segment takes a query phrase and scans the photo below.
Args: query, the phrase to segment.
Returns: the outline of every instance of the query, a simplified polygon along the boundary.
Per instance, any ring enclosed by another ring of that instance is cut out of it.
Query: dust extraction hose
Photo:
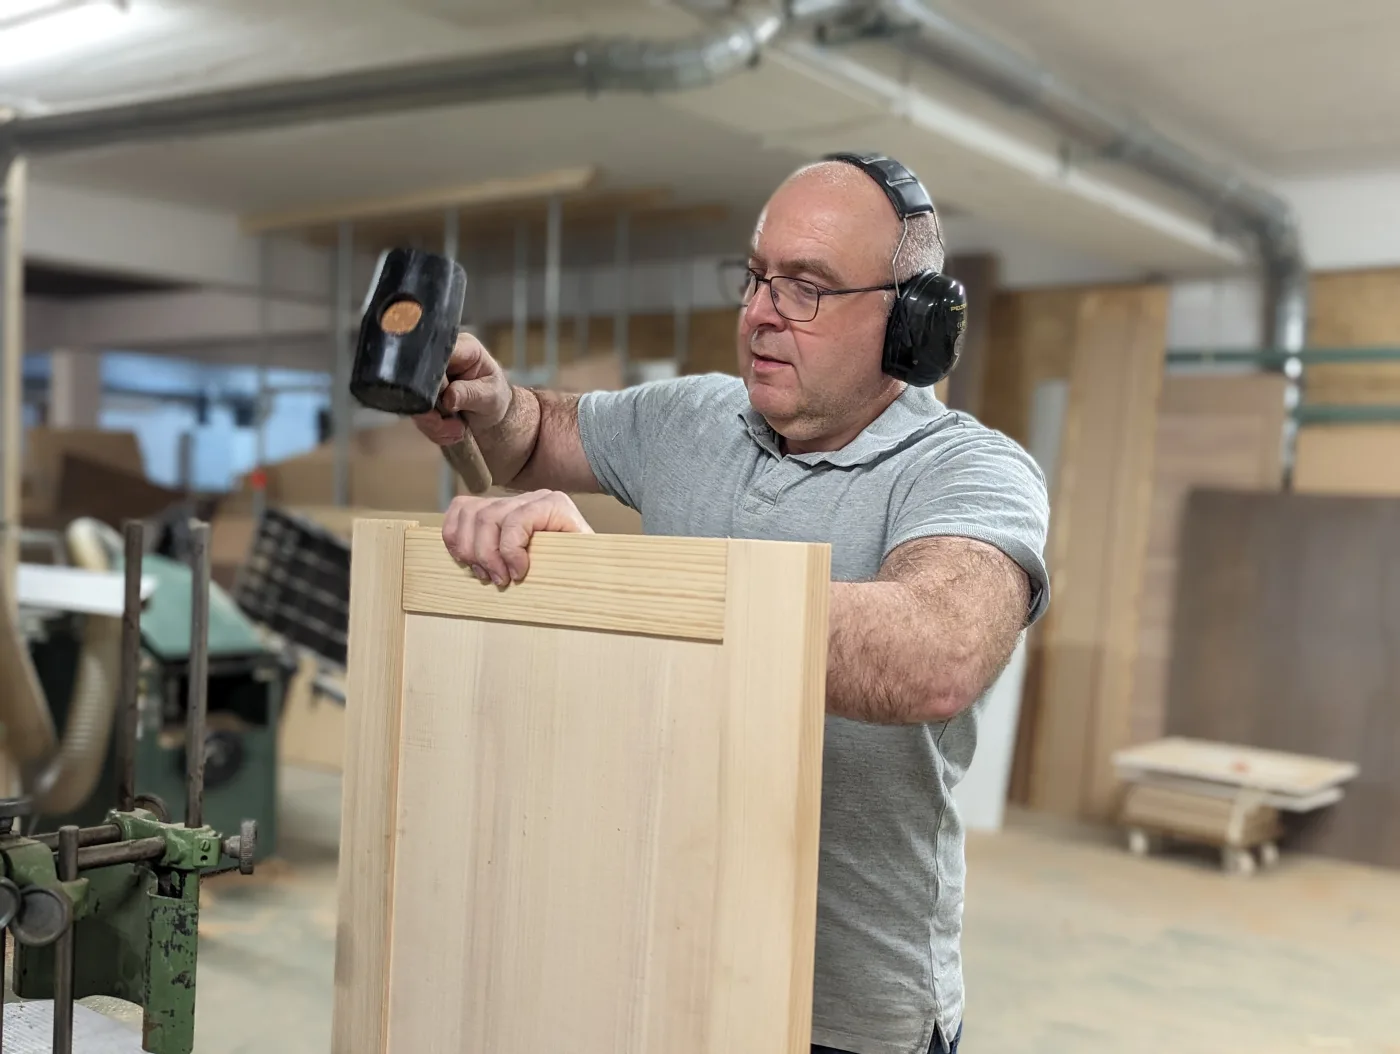
[[[121,618],[89,614],[84,616],[83,642],[62,742],[54,744],[52,717],[22,640],[18,655],[7,654],[8,666],[18,661],[23,667],[18,678],[11,677],[11,689],[0,694],[7,705],[5,719],[8,726],[14,713],[27,731],[22,747],[11,737],[16,757],[32,775],[25,789],[37,814],[60,815],[82,806],[96,787],[108,750],[120,685]],[[113,553],[121,551],[121,538],[108,525],[85,517],[71,523],[65,535],[73,565],[93,571],[111,571]],[[6,653],[16,650],[6,642]],[[47,744],[41,732],[48,728]],[[18,633],[5,636],[18,639]]]

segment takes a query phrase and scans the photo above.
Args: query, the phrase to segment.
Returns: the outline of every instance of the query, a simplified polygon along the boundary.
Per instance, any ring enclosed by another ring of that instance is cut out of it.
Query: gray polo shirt
[[[1034,585],[1028,623],[1041,616],[1048,602],[1048,580],[1043,558],[1049,511],[1044,479],[1035,462],[1011,439],[940,403],[929,389],[909,388],[855,440],[835,452],[783,456],[775,433],[750,405],[742,379],[716,374],[655,382],[617,392],[589,392],[579,403],[579,427],[585,453],[603,490],[640,512],[647,534],[829,542],[834,580],[871,580],[887,554],[904,541],[934,535],[968,536],[997,546],[1028,572]],[[963,828],[952,793],[972,759],[982,701],[947,722],[907,726],[882,726],[828,716],[825,735],[812,1042],[860,1054],[924,1054],[938,1030],[950,1038],[961,1023],[964,1002],[960,950],[964,879]]]

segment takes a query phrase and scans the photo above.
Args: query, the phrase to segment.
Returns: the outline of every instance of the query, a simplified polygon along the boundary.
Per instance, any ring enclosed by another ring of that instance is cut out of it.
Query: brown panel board
[[[1083,300],[1092,290],[1076,288],[1007,292],[996,294],[990,311],[979,416],[983,422],[1002,431],[1023,444],[1029,441],[1030,413],[1035,390],[1043,380],[1070,377],[1076,342],[1076,329]]]
[[[1356,762],[1361,770],[1338,805],[1302,820],[1296,841],[1303,850],[1364,862],[1400,867],[1400,652],[1400,499],[1232,492],[1202,490],[1190,496],[1183,526],[1167,728],[1171,734]]]
[[[563,1044],[578,1054],[660,1050],[673,1054],[806,1054],[809,1050],[829,582],[829,546],[701,539],[723,557],[723,643],[565,625],[548,614],[549,593],[527,585],[576,580],[620,608],[637,585],[637,555],[617,557],[617,539],[583,535],[536,536],[530,574],[520,586],[482,591],[450,565],[419,568],[442,578],[432,592],[472,593],[477,614],[428,614],[403,611],[404,568],[377,556],[386,531],[417,539],[418,532],[361,520],[355,527],[356,592],[352,601],[344,829],[358,831],[354,849],[377,848],[373,874],[344,861],[360,884],[342,886],[339,939],[356,954],[339,956],[334,1054],[403,1054],[442,1050],[473,1054],[526,1054]],[[696,581],[687,568],[664,559],[677,539],[640,538],[649,589],[693,608]]]

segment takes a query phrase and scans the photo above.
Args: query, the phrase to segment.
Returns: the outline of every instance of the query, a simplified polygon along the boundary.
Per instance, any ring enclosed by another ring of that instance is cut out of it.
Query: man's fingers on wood
[[[474,562],[483,572],[479,577],[484,581],[489,580],[499,587],[505,585],[510,580],[510,573],[500,551],[500,519],[492,513],[497,502],[485,508],[476,518],[473,539]]]

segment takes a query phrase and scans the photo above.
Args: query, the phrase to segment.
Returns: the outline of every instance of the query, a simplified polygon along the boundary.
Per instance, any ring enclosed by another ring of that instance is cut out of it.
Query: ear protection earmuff
[[[955,279],[932,269],[913,274],[906,282],[896,283],[896,297],[887,322],[881,367],[889,375],[914,386],[922,387],[934,384],[952,372],[961,353],[967,313],[965,288]],[[880,154],[835,153],[824,156],[824,160],[845,162],[859,168],[872,178],[886,194],[902,224],[915,215],[935,212],[931,197],[916,177],[900,163]]]

